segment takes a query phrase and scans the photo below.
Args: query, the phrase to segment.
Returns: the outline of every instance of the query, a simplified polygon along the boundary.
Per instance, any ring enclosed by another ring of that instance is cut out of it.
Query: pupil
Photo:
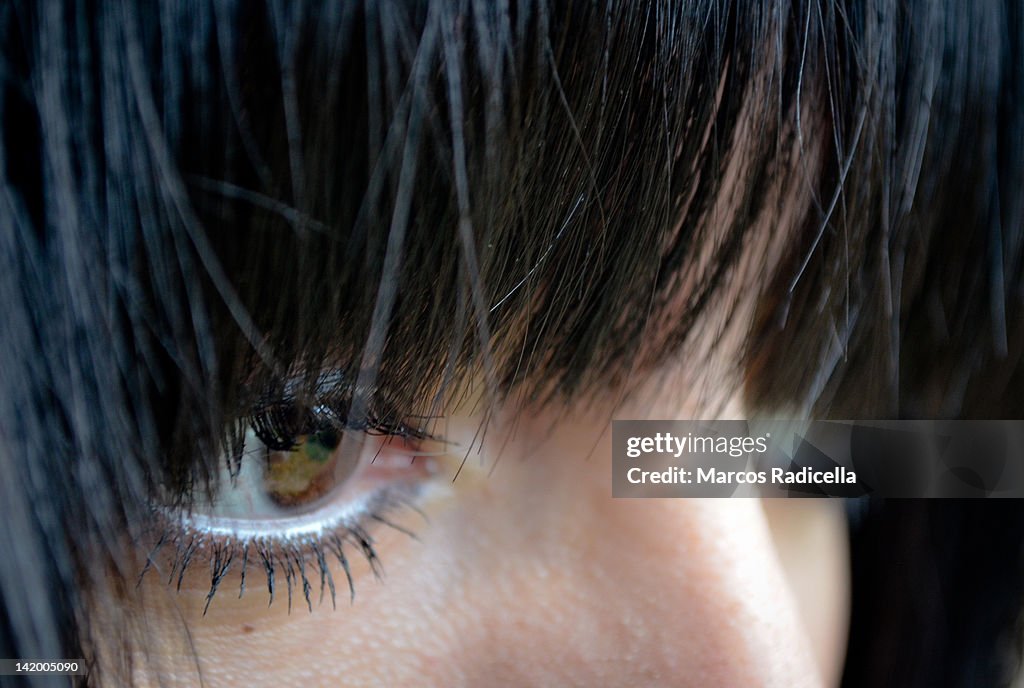
[[[327,428],[318,431],[310,435],[308,441],[315,443],[332,452],[338,445],[340,441],[340,435],[334,428]]]
[[[310,460],[316,463],[323,463],[327,461],[340,442],[340,436],[338,432],[333,429],[323,429],[309,435],[306,438],[294,451],[300,451]]]

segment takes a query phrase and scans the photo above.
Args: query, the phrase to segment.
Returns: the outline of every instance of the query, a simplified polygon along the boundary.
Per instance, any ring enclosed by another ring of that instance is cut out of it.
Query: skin
[[[385,527],[373,530],[387,577],[377,582],[363,560],[353,556],[356,598],[350,606],[339,566],[331,568],[340,590],[337,611],[327,599],[308,613],[300,597],[289,615],[283,596],[269,606],[261,578],[238,600],[238,572],[229,575],[205,617],[201,614],[210,578],[204,565],[193,566],[180,594],[153,575],[132,595],[149,625],[148,658],[137,663],[135,683],[155,685],[159,673],[167,684],[216,686],[272,685],[285,686],[343,685],[820,686],[838,682],[847,618],[845,525],[836,504],[820,501],[611,499],[610,447],[607,411],[563,416],[553,423],[551,414],[520,414],[514,427],[508,422],[488,431],[479,459],[474,452],[455,483],[450,478],[461,457],[444,459],[434,485],[419,504],[430,522],[408,509],[390,517],[418,534],[418,541]],[[468,445],[477,427],[476,418],[453,419],[448,438]],[[646,406],[646,415],[628,407],[617,417],[686,417],[661,402]]]

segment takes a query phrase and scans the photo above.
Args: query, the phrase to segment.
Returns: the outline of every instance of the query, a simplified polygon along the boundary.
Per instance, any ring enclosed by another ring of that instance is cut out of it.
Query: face
[[[239,597],[241,568],[236,560],[203,613],[210,587],[209,565],[193,564],[183,578],[180,592],[167,583],[167,570],[149,573],[131,598],[148,625],[147,656],[138,663],[138,684],[155,684],[157,672],[182,685],[194,685],[198,672],[209,686],[280,685],[732,685],[797,686],[835,683],[841,663],[846,618],[845,527],[841,512],[825,501],[761,502],[753,499],[679,500],[611,498],[610,413],[631,418],[677,417],[683,411],[667,402],[591,406],[588,412],[525,411],[492,418],[481,440],[479,416],[452,414],[445,428],[445,454],[420,457],[421,467],[413,470],[406,461],[388,465],[390,448],[372,450],[382,467],[366,461],[342,482],[373,487],[412,481],[420,488],[407,504],[387,511],[381,520],[366,526],[382,569],[378,577],[356,547],[344,543],[355,595],[350,603],[345,571],[336,558],[327,567],[335,588],[335,609],[329,587],[323,596],[316,564],[306,561],[310,589],[308,605],[299,581],[292,588],[290,606],[282,568],[277,570],[275,599],[269,604],[263,567],[248,563],[245,595]],[[344,484],[320,501],[359,501]]]
[[[774,176],[761,191],[773,212],[751,218],[735,190],[749,183],[743,156],[729,157],[707,227],[698,232],[699,248],[672,280],[636,356],[643,361],[667,360],[644,379],[634,379],[627,399],[617,389],[540,408],[520,403],[513,390],[505,404],[456,393],[430,438],[395,427],[381,428],[361,447],[357,437],[333,438],[314,428],[305,429],[294,448],[273,439],[296,434],[267,431],[247,442],[237,478],[222,475],[223,493],[185,518],[179,557],[193,560],[183,574],[172,552],[156,557],[141,586],[126,592],[141,624],[133,637],[137,685],[166,681],[215,686],[266,685],[580,685],[813,686],[837,683],[845,639],[847,586],[844,518],[834,503],[764,503],[751,499],[694,500],[612,499],[611,493],[610,419],[742,418],[741,382],[732,378],[768,277],[793,240],[790,231],[811,201],[802,166]],[[688,356],[659,356],[678,338],[678,321],[739,223],[744,227],[742,251],[686,336]],[[734,147],[757,151],[758,128],[737,128]],[[813,169],[817,143],[794,138],[792,144]],[[193,533],[211,545],[190,553]],[[118,623],[97,613],[90,622],[101,625]],[[268,571],[273,570],[273,601],[268,592]]]

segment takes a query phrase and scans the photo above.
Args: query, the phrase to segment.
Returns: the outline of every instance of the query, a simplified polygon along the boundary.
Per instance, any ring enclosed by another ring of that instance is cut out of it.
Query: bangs
[[[796,78],[783,72],[796,39],[768,15],[740,19],[711,8],[652,6],[641,12],[574,5],[458,8],[445,3],[267,6],[265,13],[220,7],[208,15],[168,8],[149,25],[129,15],[119,21],[105,89],[125,88],[124,130],[110,131],[102,106],[93,114],[102,134],[127,148],[112,164],[132,181],[109,207],[129,209],[115,234],[132,236],[133,332],[141,320],[153,339],[174,342],[161,356],[161,437],[189,438],[180,461],[196,462],[195,438],[214,438],[257,405],[283,395],[315,403],[324,373],[344,381],[344,399],[354,414],[436,417],[451,390],[477,385],[493,401],[513,390],[536,403],[577,398],[585,391],[615,388],[685,345],[701,312],[714,302],[726,317],[735,302],[717,300],[745,248],[750,229],[769,223],[796,188],[805,206],[812,196],[792,172],[797,99],[775,99],[769,86]],[[803,126],[816,128],[820,113],[808,106]]]
[[[686,361],[695,388],[712,390],[741,379],[751,412],[788,409],[797,415],[929,415],[984,403],[990,380],[1002,373],[997,406],[1016,402],[1005,370],[1022,352],[1021,261],[1020,145],[998,148],[1018,120],[1022,76],[973,40],[999,13],[967,12],[955,22],[940,9],[897,9],[879,15],[859,6],[766,5],[735,11],[716,4],[654,3],[640,10],[590,4],[270,3],[258,7],[220,2],[137,10],[119,6],[7,10],[2,28],[8,50],[2,105],[10,255],[20,255],[12,274],[11,366],[75,359],[45,370],[49,390],[75,389],[39,412],[72,429],[78,451],[181,488],[211,478],[236,429],[258,409],[321,404],[327,377],[331,404],[357,426],[369,417],[391,428],[442,416],[458,394],[543,405],[624,393],[668,357]],[[977,80],[937,79],[947,54],[957,54]],[[891,57],[891,32],[909,36]],[[990,233],[955,231],[962,226],[992,227]]]

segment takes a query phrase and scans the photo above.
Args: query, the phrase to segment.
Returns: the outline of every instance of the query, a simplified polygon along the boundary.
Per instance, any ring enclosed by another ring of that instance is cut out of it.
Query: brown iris
[[[264,488],[268,496],[279,506],[292,507],[308,505],[331,492],[338,483],[337,471],[339,460],[340,434],[333,430],[323,430],[311,434],[299,436],[291,450],[268,451],[264,479]]]

